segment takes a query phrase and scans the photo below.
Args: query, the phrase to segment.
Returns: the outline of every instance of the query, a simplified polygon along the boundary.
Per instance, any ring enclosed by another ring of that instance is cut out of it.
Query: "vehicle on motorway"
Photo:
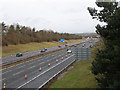
[[[45,52],[45,50],[43,49],[39,52]]]
[[[65,47],[69,46],[67,45],[66,43]]]
[[[58,47],[62,47],[60,44]]]
[[[86,43],[82,44],[82,47],[86,46],[85,45],[85,44]]]
[[[67,48],[67,51],[71,49]]]
[[[50,67],[50,63],[48,63],[48,67]]]
[[[72,51],[70,49],[66,52],[68,53],[72,53]]]
[[[45,51],[47,51],[47,48],[44,48]]]
[[[16,57],[20,57],[24,55],[22,53],[18,53],[17,52]]]
[[[47,48],[45,48],[40,51],[43,52],[47,51]]]

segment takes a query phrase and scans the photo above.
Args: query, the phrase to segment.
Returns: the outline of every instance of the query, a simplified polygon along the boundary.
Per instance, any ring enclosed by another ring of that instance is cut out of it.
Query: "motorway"
[[[40,88],[45,84],[51,79],[52,79],[52,77],[56,75],[66,67],[71,64],[71,63],[75,61],[74,53],[69,56],[66,51],[67,50],[63,50],[61,51],[60,51],[38,58],[37,59],[22,63],[18,65],[7,68],[3,70],[2,69],[2,86],[4,86],[3,84],[6,83],[6,88],[12,88],[16,89],[21,88]],[[94,39],[96,40],[92,40],[92,43],[89,43],[89,40],[86,40],[85,44],[86,43],[84,48],[86,48],[90,46],[91,45],[96,44],[94,43],[98,41],[98,40]],[[73,50],[77,47],[71,47],[72,51],[75,51]],[[25,79],[25,74],[27,74],[27,79]],[[39,70],[41,66],[42,71],[39,71]],[[48,66],[48,64],[49,63],[52,65]],[[58,62],[56,62],[56,59],[58,59]],[[61,59],[63,56],[63,60]],[[81,46],[82,48],[82,45]]]
[[[35,50],[37,51],[32,51],[23,53],[23,56],[21,57],[16,57],[16,55],[6,56],[7,57],[2,57],[2,65],[11,64],[9,63],[17,62],[17,61],[25,59],[31,57],[38,55],[42,54],[41,53],[40,50]],[[54,51],[62,48],[65,48],[65,45],[63,45],[63,46],[59,48],[58,46],[52,47],[53,48],[48,48],[48,49],[45,53],[50,51]],[[74,43],[68,44],[68,46],[71,46],[79,43],[78,42]]]

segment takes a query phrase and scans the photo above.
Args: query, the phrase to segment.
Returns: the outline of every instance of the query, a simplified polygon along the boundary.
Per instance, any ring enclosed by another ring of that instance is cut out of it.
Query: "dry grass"
[[[6,46],[2,47],[2,56],[6,56],[13,55],[17,53],[21,52],[21,53],[30,51],[39,50],[44,48],[48,48],[59,45],[63,44],[67,44],[64,42],[65,43],[58,42],[52,41],[54,42],[48,42],[34,43],[23,44],[13,45],[9,45],[7,48]],[[72,43],[81,41],[81,39],[77,40],[67,40],[69,41],[66,40],[67,43]]]

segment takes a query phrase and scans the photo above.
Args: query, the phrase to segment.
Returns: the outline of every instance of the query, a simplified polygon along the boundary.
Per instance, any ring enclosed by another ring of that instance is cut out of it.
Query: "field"
[[[97,82],[95,79],[95,77],[91,72],[91,68],[92,64],[91,63],[94,59],[95,58],[96,48],[99,48],[97,47],[93,47],[91,53],[92,51],[92,59],[90,60],[81,60],[76,64],[75,64],[73,68],[65,74],[65,76],[53,83],[50,87],[51,88],[96,88],[98,87]]]
[[[47,48],[55,46],[64,44],[64,45],[67,43],[63,42],[65,43],[58,42],[52,41],[54,42],[48,42],[34,43],[24,44],[12,45],[7,46],[9,47],[4,46],[6,47],[2,47],[2,56],[6,56],[13,55],[17,53],[21,53],[30,51],[39,50],[45,48]],[[68,43],[72,43],[81,41],[83,39],[80,39],[76,40],[64,40]]]

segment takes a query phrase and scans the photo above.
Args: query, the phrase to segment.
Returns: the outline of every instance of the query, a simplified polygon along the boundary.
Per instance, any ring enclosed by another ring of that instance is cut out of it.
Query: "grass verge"
[[[98,88],[97,81],[95,79],[95,74],[94,76],[91,72],[91,66],[92,66],[91,62],[94,60],[95,56],[95,55],[97,51],[96,49],[99,47],[96,46],[94,47],[93,47],[91,52],[92,56],[92,59],[90,60],[81,60],[77,63],[73,65],[74,67],[69,71],[67,71],[67,73],[62,78],[58,80],[56,78],[56,81],[52,83],[49,87],[50,88],[64,88],[62,89],[67,88]]]
[[[94,77],[95,77],[91,72],[90,68],[91,64],[91,61],[80,60],[82,61],[78,62],[75,66],[74,64],[74,68],[67,72],[67,74],[62,78],[54,83],[52,83],[54,84],[49,87],[51,88],[97,88],[97,83]]]
[[[7,48],[6,46],[2,47],[2,56],[6,56],[13,55],[17,53],[20,53],[21,51],[21,53],[30,51],[39,50],[44,48],[48,48],[63,44],[65,45],[66,43],[67,42],[68,43],[72,43],[81,41],[83,39],[78,39],[76,40],[64,40],[67,41],[63,43],[59,42],[54,42],[56,41],[51,42],[47,42],[35,43],[21,44],[15,45],[9,45]]]

